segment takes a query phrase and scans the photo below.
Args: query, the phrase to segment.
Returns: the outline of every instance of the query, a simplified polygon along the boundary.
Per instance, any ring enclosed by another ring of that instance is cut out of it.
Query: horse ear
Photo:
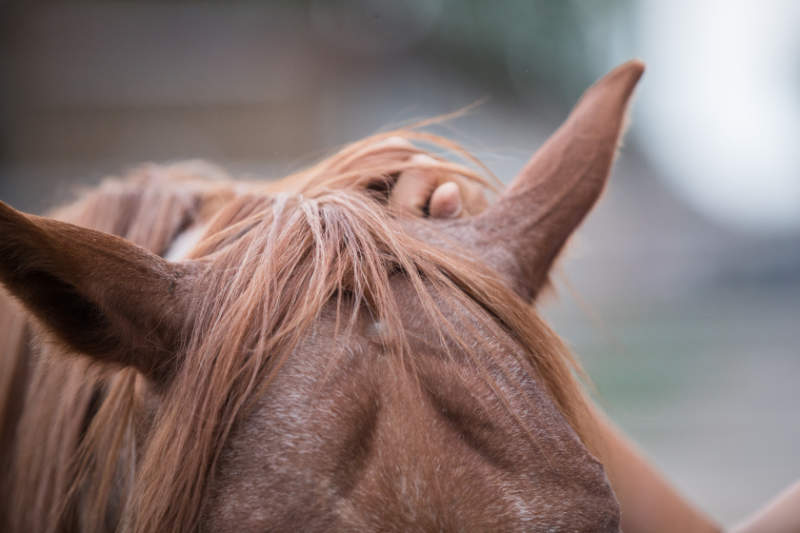
[[[170,371],[185,330],[193,287],[191,265],[171,263],[119,237],[46,218],[23,214],[0,202],[0,282],[60,341],[73,351],[85,354],[99,361],[134,367],[151,378],[162,380]]]
[[[567,240],[592,207],[605,186],[619,142],[630,97],[644,70],[644,64],[638,61],[630,61],[613,70],[585,92],[566,121],[536,153],[495,204],[479,216],[464,220],[466,231],[461,234],[495,268],[509,280],[519,294],[528,299],[533,299],[546,280],[550,267]]]

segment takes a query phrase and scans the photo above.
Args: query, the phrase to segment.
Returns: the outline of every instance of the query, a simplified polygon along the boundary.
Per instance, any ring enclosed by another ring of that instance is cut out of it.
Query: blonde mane
[[[60,218],[124,237],[161,255],[186,227],[206,223],[205,237],[189,254],[204,283],[192,316],[186,317],[190,332],[178,354],[177,369],[168,387],[157,391],[133,370],[103,368],[82,357],[63,357],[59,347],[40,341],[34,361],[12,334],[1,366],[2,376],[28,374],[24,408],[16,424],[11,484],[3,488],[11,507],[5,510],[13,531],[25,522],[42,530],[115,528],[115,518],[121,516],[122,531],[197,531],[210,482],[227,438],[255,400],[311,332],[325,309],[335,309],[337,342],[346,343],[364,315],[383,325],[382,349],[414,366],[411,339],[395,294],[397,278],[410,288],[441,350],[449,346],[471,358],[490,341],[504,345],[507,354],[525,353],[521,363],[539,378],[563,415],[585,442],[590,436],[585,400],[574,374],[578,367],[557,336],[540,320],[533,308],[502,283],[496,274],[453,244],[446,251],[409,234],[406,217],[387,208],[384,195],[399,172],[418,167],[461,176],[492,188],[493,178],[479,162],[453,142],[415,129],[401,129],[374,136],[349,146],[309,169],[276,182],[234,182],[215,170],[195,165],[146,166],[124,181],[109,181],[79,202],[57,213]],[[0,418],[5,432],[14,417],[11,384],[0,383]],[[409,160],[410,155],[427,152],[420,145],[434,151],[434,164]],[[464,163],[451,163],[442,153],[459,155]],[[161,397],[152,409],[145,403],[153,394]],[[18,316],[19,310],[9,308],[0,318]],[[482,317],[485,324],[471,325],[474,317]],[[10,511],[25,512],[24,520]],[[396,143],[395,137],[416,143]]]

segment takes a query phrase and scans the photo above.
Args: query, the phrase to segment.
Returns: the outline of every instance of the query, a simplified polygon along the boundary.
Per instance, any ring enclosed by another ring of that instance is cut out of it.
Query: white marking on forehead
[[[181,233],[175,238],[164,256],[165,260],[176,261],[185,258],[188,253],[199,241],[206,229],[206,225],[195,225],[188,228]]]

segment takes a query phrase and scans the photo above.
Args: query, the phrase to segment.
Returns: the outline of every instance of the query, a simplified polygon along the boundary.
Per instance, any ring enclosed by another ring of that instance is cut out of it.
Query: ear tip
[[[20,220],[24,220],[25,215],[4,202],[0,200],[0,223],[6,225],[10,225],[19,224]]]
[[[621,98],[621,105],[624,107],[645,70],[645,63],[639,59],[632,59],[616,67],[601,78],[584,93],[584,99],[589,100],[593,100],[598,97],[605,100],[609,98]]]
[[[636,84],[646,70],[646,64],[641,59],[635,58],[620,65],[614,69],[608,74],[607,78],[617,78],[619,77],[627,79],[630,85]]]
[[[644,73],[646,69],[646,65],[644,61],[638,58],[634,58],[626,63],[632,74],[635,78],[637,82]]]
[[[638,58],[634,58],[623,64],[623,66],[635,71],[639,75],[643,74],[646,69],[646,63],[642,59]]]

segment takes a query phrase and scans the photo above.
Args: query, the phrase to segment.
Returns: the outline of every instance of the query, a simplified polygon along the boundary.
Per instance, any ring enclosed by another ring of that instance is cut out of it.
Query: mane
[[[50,343],[13,299],[0,288],[0,325],[5,336],[0,341],[0,464],[6,474],[0,481],[0,529],[12,531],[111,530],[125,486],[108,487],[115,473],[123,485],[129,484],[131,475],[116,466],[125,462],[133,451],[129,436],[135,396],[134,390],[143,380],[132,370],[103,367],[78,354],[63,354],[63,345]],[[132,171],[123,178],[109,178],[96,188],[85,192],[78,201],[50,213],[53,217],[123,237],[156,253],[163,254],[177,235],[203,215],[205,198],[223,195],[228,177],[213,166],[195,161],[169,165],[145,165]]]
[[[410,332],[404,326],[392,282],[400,277],[411,288],[441,347],[454,347],[476,362],[482,343],[507,343],[507,354],[523,352],[522,362],[538,376],[565,418],[585,441],[589,436],[584,396],[573,373],[579,368],[561,342],[530,307],[500,281],[497,275],[457,247],[446,251],[413,237],[405,230],[403,216],[386,207],[386,192],[400,171],[423,166],[492,186],[492,177],[475,159],[451,141],[417,130],[401,129],[374,136],[346,147],[321,163],[276,183],[236,183],[226,179],[205,179],[183,167],[170,167],[166,174],[150,166],[146,178],[108,183],[66,212],[65,218],[126,237],[162,255],[181,230],[199,219],[210,218],[203,240],[188,255],[202,269],[206,289],[194,316],[186,318],[193,331],[178,354],[178,370],[150,420],[138,420],[135,415],[147,384],[133,370],[100,368],[81,358],[59,358],[43,343],[40,360],[32,366],[25,408],[18,425],[14,478],[19,488],[14,508],[42,514],[41,529],[75,522],[85,529],[115,528],[112,517],[122,515],[122,531],[197,531],[207,492],[227,437],[313,328],[325,308],[335,309],[337,342],[346,342],[364,314],[383,325],[382,349],[413,367]],[[393,136],[462,157],[463,163],[454,163],[435,153],[435,163],[410,162],[407,156],[427,152],[415,144],[396,144]],[[469,325],[475,316],[485,318],[481,327]],[[57,404],[64,407],[58,414],[44,413]],[[147,433],[137,442],[135,428]]]

